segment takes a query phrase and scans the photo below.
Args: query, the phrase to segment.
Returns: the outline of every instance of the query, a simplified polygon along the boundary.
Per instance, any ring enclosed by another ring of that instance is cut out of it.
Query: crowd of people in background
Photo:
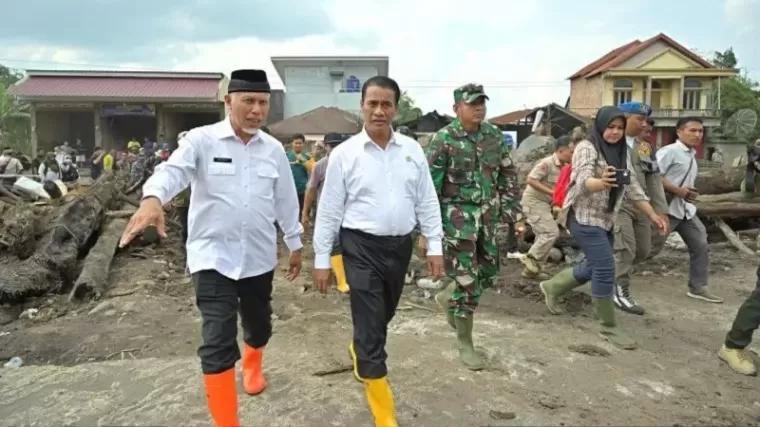
[[[161,134],[156,142],[145,136],[142,143],[133,138],[125,142],[117,141],[116,148],[104,149],[96,144],[89,153],[82,140],[78,138],[73,146],[67,140],[60,144],[54,141],[44,146],[52,146],[51,152],[41,148],[33,158],[7,146],[3,147],[0,157],[0,174],[3,184],[12,185],[21,175],[41,182],[54,181],[61,181],[70,189],[79,186],[82,169],[88,170],[91,179],[96,180],[105,172],[117,170],[128,170],[130,175],[129,187],[139,187],[151,175],[155,166],[169,157],[172,149]]]

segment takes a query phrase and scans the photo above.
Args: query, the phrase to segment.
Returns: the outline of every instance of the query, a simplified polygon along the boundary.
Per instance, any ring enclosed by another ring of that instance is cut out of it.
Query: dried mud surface
[[[476,319],[475,342],[489,364],[486,370],[474,374],[459,365],[453,333],[429,296],[410,285],[389,331],[388,362],[401,425],[425,426],[590,425],[760,425],[760,389],[757,379],[732,373],[715,355],[740,303],[754,286],[755,260],[741,259],[734,251],[711,253],[712,290],[726,299],[725,304],[709,304],[686,298],[687,254],[669,251],[638,272],[634,280],[635,294],[648,311],[643,317],[620,314],[620,321],[640,343],[640,350],[622,351],[599,339],[585,287],[567,298],[568,315],[551,316],[543,306],[537,284],[520,277],[519,263],[510,260],[503,268],[500,284],[485,294]],[[196,355],[200,326],[190,281],[183,275],[181,258],[171,240],[156,248],[117,258],[112,274],[111,296],[98,303],[67,305],[57,297],[43,296],[18,309],[4,308],[0,312],[0,362],[17,355],[26,362],[22,369],[0,369],[0,426],[65,424],[70,425],[209,425]],[[346,345],[352,334],[347,299],[333,292],[323,297],[308,290],[307,268],[294,284],[277,278],[274,300],[275,332],[264,359],[270,387],[258,398],[240,394],[241,415],[244,425],[289,426],[350,426],[371,424],[361,388],[347,371]],[[23,308],[38,308],[33,319],[16,320]]]

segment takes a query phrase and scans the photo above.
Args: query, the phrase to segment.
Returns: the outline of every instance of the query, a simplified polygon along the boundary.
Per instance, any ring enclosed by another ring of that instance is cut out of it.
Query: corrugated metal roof
[[[520,120],[524,118],[536,109],[524,109],[514,111],[498,116],[488,119],[489,123],[499,126],[515,124]]]
[[[168,77],[115,77],[39,76],[32,75],[10,88],[10,93],[21,98],[67,98],[90,99],[108,98],[121,99],[154,99],[197,100],[201,99],[209,101],[218,99],[220,80],[204,78]]]

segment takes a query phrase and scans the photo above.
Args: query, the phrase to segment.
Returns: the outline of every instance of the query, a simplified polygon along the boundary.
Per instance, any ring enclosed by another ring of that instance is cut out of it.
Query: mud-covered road
[[[486,294],[476,320],[476,344],[488,360],[488,369],[473,374],[458,363],[454,334],[422,290],[410,286],[391,328],[388,347],[390,375],[402,426],[614,425],[760,425],[760,382],[731,372],[715,355],[741,301],[754,286],[754,261],[742,259],[734,252],[712,252],[712,290],[726,299],[725,304],[713,305],[686,298],[686,253],[668,252],[637,274],[634,283],[636,296],[648,310],[644,317],[621,314],[621,321],[639,341],[640,350],[621,351],[598,339],[588,297],[578,294],[570,298],[571,315],[550,316],[539,299],[536,284],[520,280],[518,264],[512,260],[504,267],[502,284]],[[53,296],[32,302],[39,309],[34,319],[17,320],[0,327],[0,360],[19,355],[26,363],[20,370],[0,369],[0,425],[209,425],[195,351],[199,340],[199,320],[190,286],[172,254],[160,248],[142,258],[120,258],[113,274],[113,296],[99,305],[69,306]],[[260,397],[239,396],[244,425],[279,426],[344,426],[371,425],[361,388],[344,369],[348,366],[346,347],[352,331],[346,299],[334,293],[324,296],[304,291],[308,269],[295,284],[277,280],[274,303],[275,333],[264,358],[270,386]]]

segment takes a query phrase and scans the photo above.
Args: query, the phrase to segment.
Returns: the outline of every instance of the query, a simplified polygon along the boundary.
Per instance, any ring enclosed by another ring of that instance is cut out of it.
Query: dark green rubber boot
[[[472,335],[474,320],[472,316],[466,318],[462,317],[454,317],[457,333],[457,337],[460,359],[467,368],[474,371],[482,370],[484,368],[484,364],[480,356],[476,353],[472,339]]]
[[[600,322],[600,336],[612,344],[621,349],[630,350],[637,348],[637,342],[631,337],[617,324],[615,314],[615,306],[612,298],[598,299],[594,298],[594,302],[595,310]]]
[[[545,298],[545,303],[550,313],[556,315],[562,314],[566,311],[559,305],[559,298],[567,292],[581,285],[575,278],[573,274],[573,267],[562,270],[550,279],[540,283],[539,286]]]
[[[456,325],[453,313],[449,308],[449,302],[451,299],[456,285],[453,281],[443,290],[435,295],[435,300],[440,309],[443,310],[446,315],[446,319],[451,328],[456,329]]]

